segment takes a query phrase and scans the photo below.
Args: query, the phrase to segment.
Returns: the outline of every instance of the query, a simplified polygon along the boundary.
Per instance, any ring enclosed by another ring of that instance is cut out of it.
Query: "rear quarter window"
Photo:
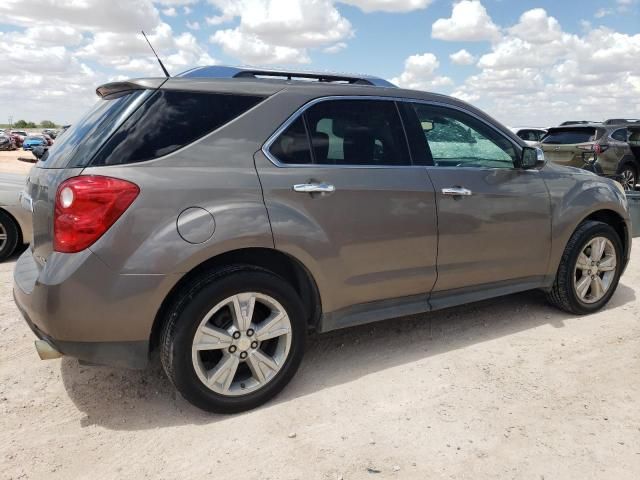
[[[105,165],[116,165],[140,162],[160,157],[175,151],[228,123],[260,102],[264,97],[245,95],[206,93],[188,91],[158,90],[126,120],[101,149],[91,163],[96,166]]]

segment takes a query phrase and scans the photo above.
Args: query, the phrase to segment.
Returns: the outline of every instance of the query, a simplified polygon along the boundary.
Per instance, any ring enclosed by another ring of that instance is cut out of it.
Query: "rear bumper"
[[[16,263],[14,274],[14,300],[27,323],[38,338],[45,340],[63,354],[91,363],[132,368],[144,368],[148,360],[150,335],[156,314],[165,293],[164,282],[167,278],[162,275],[120,275],[114,272],[89,250],[72,255],[55,253],[50,255],[44,267],[40,266],[33,257],[31,249],[27,249]]]

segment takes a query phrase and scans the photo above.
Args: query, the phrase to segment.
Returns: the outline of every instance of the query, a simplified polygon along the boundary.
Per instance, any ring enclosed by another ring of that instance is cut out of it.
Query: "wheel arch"
[[[629,247],[629,234],[627,225],[624,219],[620,214],[613,210],[607,209],[601,209],[591,213],[578,223],[578,226],[588,220],[600,221],[609,225],[616,231],[621,241],[625,255]]]
[[[152,326],[149,345],[150,351],[155,350],[158,346],[167,311],[175,297],[185,285],[205,272],[222,269],[234,265],[245,265],[263,268],[272,272],[288,281],[299,294],[305,309],[307,324],[311,332],[315,330],[321,315],[321,302],[319,290],[313,277],[307,268],[297,259],[276,249],[260,247],[249,247],[225,252],[210,258],[194,267],[180,278],[165,297],[156,315]]]

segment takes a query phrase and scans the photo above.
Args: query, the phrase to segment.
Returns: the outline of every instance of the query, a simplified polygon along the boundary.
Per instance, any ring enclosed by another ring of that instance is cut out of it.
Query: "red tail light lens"
[[[68,179],[59,186],[56,195],[54,218],[54,237],[53,246],[55,251],[66,253],[74,253],[85,249],[97,241],[115,222],[127,209],[139,194],[139,186],[124,180],[102,176],[79,176]]]

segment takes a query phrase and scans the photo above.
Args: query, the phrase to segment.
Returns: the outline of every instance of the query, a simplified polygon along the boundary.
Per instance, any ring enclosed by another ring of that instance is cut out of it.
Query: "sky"
[[[62,124],[75,122],[96,100],[95,87],[112,80],[163,75],[139,31],[144,29],[172,75],[196,66],[212,64],[270,66],[310,70],[364,73],[383,77],[404,88],[424,90],[455,96],[483,109],[503,123],[513,126],[551,126],[568,119],[600,120],[612,117],[640,117],[640,0],[212,0],[3,0],[0,4],[0,123],[24,119],[38,122],[47,119]]]

